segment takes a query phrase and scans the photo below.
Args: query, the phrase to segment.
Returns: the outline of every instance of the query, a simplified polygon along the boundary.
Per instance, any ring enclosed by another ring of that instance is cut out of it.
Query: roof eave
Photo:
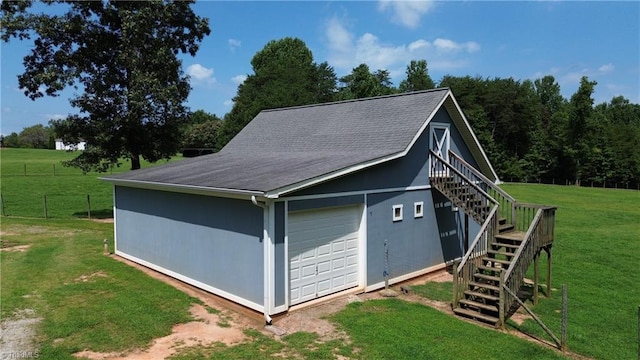
[[[100,177],[99,180],[110,182],[117,186],[121,186],[144,189],[194,194],[199,195],[214,196],[232,198],[250,199],[253,196],[260,199],[266,198],[265,193],[261,191],[223,188],[218,188],[202,186],[179,184],[175,184],[136,180],[128,180],[104,177]]]

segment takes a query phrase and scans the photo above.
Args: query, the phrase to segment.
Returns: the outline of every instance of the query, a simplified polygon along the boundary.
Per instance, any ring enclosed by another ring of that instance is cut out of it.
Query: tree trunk
[[[131,170],[135,170],[140,169],[141,165],[140,164],[140,160],[139,155],[132,155],[130,159],[131,161]]]

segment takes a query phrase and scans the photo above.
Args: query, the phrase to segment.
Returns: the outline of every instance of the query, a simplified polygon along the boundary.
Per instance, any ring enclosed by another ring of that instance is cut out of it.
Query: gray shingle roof
[[[416,135],[449,92],[449,89],[436,89],[428,91],[307,106],[262,111],[233,139],[218,153],[106,177],[107,181],[149,183],[222,189],[267,192],[314,179],[329,174],[400,153],[408,149]]]

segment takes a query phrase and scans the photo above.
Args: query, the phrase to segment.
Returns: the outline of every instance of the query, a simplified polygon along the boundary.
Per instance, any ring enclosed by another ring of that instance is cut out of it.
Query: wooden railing
[[[506,219],[506,222],[510,224],[515,224],[515,199],[483,174],[455,153],[449,150],[449,162],[453,168],[457,169],[461,174],[472,182],[478,184],[480,188],[484,190],[490,196],[498,202],[500,211],[499,212],[499,217]]]
[[[457,307],[464,291],[469,285],[478,266],[482,265],[482,259],[486,254],[491,245],[495,240],[495,236],[497,231],[499,206],[497,201],[488,194],[477,181],[470,181],[461,170],[454,167],[431,150],[431,168],[430,177],[431,185],[447,196],[453,203],[471,216],[482,225],[469,249],[454,269],[453,280],[454,280],[453,307]],[[460,199],[460,195],[468,196],[476,201],[480,201],[480,206],[468,206],[468,202]]]
[[[430,179],[431,185],[437,189],[450,199],[455,207],[461,208],[464,212],[471,216],[474,220],[481,224],[485,222],[493,206],[499,203],[493,198],[478,184],[468,180],[461,171],[453,167],[435,152],[431,151],[430,161],[431,165],[430,174]]]
[[[516,204],[517,228],[522,229],[527,228],[523,242],[517,250],[509,267],[501,279],[502,280],[501,289],[505,288],[510,291],[501,291],[500,318],[500,322],[504,325],[505,317],[512,305],[517,301],[514,297],[519,291],[524,282],[526,272],[534,258],[539,252],[541,248],[549,245],[553,242],[554,236],[555,213],[556,207],[526,204]]]
[[[486,254],[492,243],[495,242],[495,236],[497,229],[497,219],[498,205],[495,203],[492,209],[469,248],[467,252],[461,260],[454,268],[453,281],[453,308],[458,307],[459,301],[462,297],[464,292],[469,286],[469,284],[477,270],[478,266],[482,265],[482,259]]]

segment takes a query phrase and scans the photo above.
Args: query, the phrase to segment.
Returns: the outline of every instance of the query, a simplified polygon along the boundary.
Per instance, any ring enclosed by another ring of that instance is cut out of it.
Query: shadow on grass
[[[113,218],[113,209],[99,209],[95,210],[91,210],[91,218],[94,219],[104,219]],[[74,217],[79,218],[85,219],[89,218],[87,212],[85,211],[81,211],[83,212],[75,212],[73,215]]]

